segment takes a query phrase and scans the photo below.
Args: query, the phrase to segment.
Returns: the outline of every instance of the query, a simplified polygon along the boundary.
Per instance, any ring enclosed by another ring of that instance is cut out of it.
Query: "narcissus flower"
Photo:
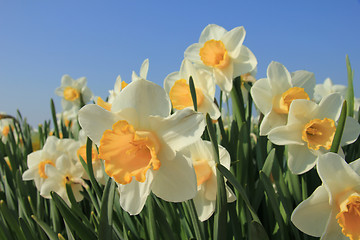
[[[55,92],[58,96],[62,97],[62,102],[61,102],[63,109],[64,110],[68,110],[72,108],[73,106],[77,106],[79,109],[81,106],[81,102],[85,104],[91,100],[93,96],[93,94],[91,90],[86,86],[87,82],[86,78],[82,77],[76,80],[72,79],[69,75],[64,75],[61,80],[61,86],[56,89]],[[82,97],[82,101],[81,100]]]
[[[131,214],[137,214],[141,211],[150,192],[167,201],[176,202],[184,201],[193,198],[196,193],[196,180],[195,173],[190,160],[177,151],[199,139],[203,132],[205,125],[202,114],[188,109],[181,110],[170,116],[171,103],[164,89],[153,83],[143,79],[140,79],[129,84],[116,98],[113,103],[110,112],[97,105],[86,105],[79,112],[79,122],[86,134],[99,148],[99,157],[105,161],[105,172],[117,182],[120,195],[120,205]]]
[[[316,163],[317,157],[329,151],[334,137],[341,108],[343,102],[340,95],[335,93],[326,97],[318,104],[308,100],[301,99],[293,101],[290,107],[287,125],[278,127],[271,131],[268,137],[271,142],[280,145],[288,145],[288,168],[295,174],[301,174],[311,169]],[[341,142],[341,146],[349,144],[355,141],[359,135],[360,131],[360,125],[354,118],[347,117]]]
[[[314,94],[314,101],[318,103],[323,98],[333,93],[337,93],[341,95],[344,99],[347,91],[347,87],[343,85],[334,85],[331,79],[330,78],[326,78],[323,84],[316,84]]]
[[[215,164],[214,153],[212,143],[207,141],[200,140],[182,150],[185,154],[189,154],[194,166],[196,175],[197,183],[197,194],[194,199],[194,202],[198,217],[200,221],[204,221],[211,217],[215,210],[217,191],[216,162]],[[230,168],[230,156],[226,149],[219,145],[219,149],[220,163],[229,170]],[[231,189],[226,186],[227,197],[227,201],[230,202],[237,200],[235,196]]]
[[[184,54],[184,57],[195,63],[203,66],[213,72],[216,84],[225,92],[230,92],[233,84],[232,82],[235,77],[251,72],[257,66],[257,61],[253,53],[248,48],[243,45],[244,38],[246,33],[243,27],[237,27],[229,31],[226,30],[222,27],[215,24],[210,24],[202,31],[198,43],[193,44],[187,48]]]
[[[164,83],[164,89],[169,95],[172,105],[175,110],[180,110],[185,108],[189,108],[194,109],[193,104],[192,97],[190,92],[189,83],[189,79],[191,75],[194,82],[197,100],[197,110],[205,114],[209,113],[210,117],[214,120],[218,119],[220,116],[220,112],[217,106],[214,102],[215,90],[215,83],[213,77],[208,72],[194,66],[188,59],[184,59],[179,72],[175,72],[170,74],[165,78]]]
[[[294,99],[311,99],[314,91],[315,81],[314,74],[303,70],[297,71],[290,74],[286,68],[281,64],[277,62],[271,62],[268,67],[267,72],[267,78],[260,79],[254,83],[251,89],[251,95],[258,109],[264,114],[264,118],[261,123],[260,128],[260,135],[267,135],[276,127],[285,125],[287,121],[290,105]]]
[[[327,240],[331,239],[335,240],[360,240],[360,159],[349,164],[337,154],[333,153],[328,153],[319,157],[317,165],[317,169],[319,176],[322,181],[322,185],[315,190],[310,197],[298,205],[292,214],[291,219],[295,226],[307,234],[312,236],[319,237],[323,240]]]

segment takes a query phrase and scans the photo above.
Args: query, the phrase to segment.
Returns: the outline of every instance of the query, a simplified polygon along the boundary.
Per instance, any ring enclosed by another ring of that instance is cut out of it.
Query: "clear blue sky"
[[[129,83],[132,70],[138,71],[143,60],[149,58],[150,64],[148,79],[161,85],[167,74],[179,70],[185,49],[191,44],[197,42],[202,30],[207,24],[215,23],[229,30],[238,26],[244,26],[247,33],[244,44],[252,50],[258,60],[258,78],[266,77],[266,68],[272,60],[282,62],[290,71],[307,70],[315,73],[317,83],[322,83],[328,76],[337,84],[346,84],[347,79],[345,56],[349,55],[355,74],[355,96],[360,97],[360,0],[306,0],[290,1],[270,0],[206,1],[201,0],[187,1],[137,1],[113,0],[97,1],[93,0],[57,1],[36,0],[32,1],[20,1],[0,0],[0,111],[15,114],[18,108],[34,127],[50,117],[50,98],[54,98],[58,111],[61,111],[60,99],[53,91],[59,86],[62,74],[68,74],[75,79],[84,76],[88,78],[88,85],[97,96],[106,97],[110,88],[112,90],[117,74]]]

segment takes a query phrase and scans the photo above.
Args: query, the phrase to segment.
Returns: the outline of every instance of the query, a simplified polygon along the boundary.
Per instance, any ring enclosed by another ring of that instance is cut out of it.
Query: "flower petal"
[[[331,213],[331,207],[329,203],[329,195],[324,186],[320,186],[313,192],[311,196],[302,202],[296,207],[291,216],[291,220],[298,229],[307,234],[312,236],[319,237],[322,235],[325,230],[327,223]]]
[[[230,57],[235,58],[237,58],[238,57],[240,53],[241,47],[245,38],[246,33],[244,28],[242,25],[241,27],[237,27],[228,32],[227,32],[223,35],[222,40],[226,48],[229,53]]]
[[[127,87],[122,90],[120,94],[116,97],[112,105],[111,112],[117,112],[123,109],[130,108],[136,109],[138,115],[138,119],[141,120],[151,115],[156,116],[160,116],[165,117],[169,116],[171,109],[171,103],[164,89],[160,86],[156,84],[149,81],[143,79],[139,79],[138,81],[131,82]]]
[[[141,78],[146,79],[147,77],[147,75],[149,67],[149,59],[145,59],[142,64],[140,69],[140,73],[139,73]]]
[[[327,226],[324,232],[324,233],[321,237],[321,239],[328,240],[348,240],[350,239],[343,234],[342,233],[341,228],[336,219],[336,215],[338,214],[338,210],[336,209],[332,209]]]
[[[155,195],[167,201],[174,202],[179,202],[188,200],[195,197],[197,190],[196,181],[196,177],[195,172],[190,159],[185,157],[184,155],[178,152],[174,159],[170,161],[160,155],[161,162],[161,166],[157,173],[157,174],[153,181],[152,190]]]
[[[215,205],[216,201],[213,201],[209,200],[205,197],[205,193],[204,189],[200,189],[196,195],[194,199],[194,203],[198,217],[200,221],[206,221],[207,219],[211,217],[215,210]]]
[[[347,145],[352,143],[359,137],[360,131],[360,126],[358,122],[358,121],[353,118],[348,116],[345,123],[344,130],[341,140],[341,146]]]
[[[304,145],[304,143],[302,139],[302,132],[303,124],[293,124],[289,125],[288,123],[288,125],[275,128],[271,131],[270,132],[268,136],[269,140],[275,144],[280,145],[287,145],[291,144]]]
[[[215,24],[208,24],[203,30],[201,34],[199,39],[199,43],[203,43],[202,44],[209,40],[213,39],[216,40],[220,40],[224,35],[227,31],[222,27]]]
[[[317,157],[306,147],[308,146],[296,145],[289,145],[288,148],[288,166],[292,173],[299,175],[308,171],[315,166]]]
[[[304,90],[308,95],[311,100],[314,93],[315,83],[315,77],[314,73],[309,72],[304,70],[300,70],[291,73],[292,82],[294,87],[299,87],[304,88]]]
[[[340,193],[346,189],[351,189],[355,187],[360,185],[360,178],[358,174],[351,168],[351,166],[346,163],[344,159],[337,154],[329,152],[320,156],[319,157],[317,165],[317,170],[320,177],[325,187],[327,188],[331,195],[331,198],[339,193]]]
[[[148,170],[146,174],[146,179],[144,183],[139,182],[134,179],[128,184],[124,185],[118,184],[118,188],[120,195],[120,204],[122,208],[130,214],[132,215],[136,215],[140,213],[144,206],[147,198],[150,193],[151,189],[151,186],[153,182],[153,174],[152,170]]]
[[[242,44],[238,57],[233,59],[234,69],[234,77],[240,76],[240,75],[244,74],[249,73],[255,70],[257,65],[257,60],[255,56],[250,49],[243,45]]]
[[[260,128],[260,135],[263,136],[270,134],[271,131],[277,127],[286,125],[287,115],[281,114],[279,114],[274,111],[270,111],[264,118],[261,123]]]
[[[200,50],[203,46],[203,44],[199,43],[194,43],[187,48],[184,53],[184,58],[188,59],[192,62],[198,63],[202,63],[200,56]]]
[[[229,66],[224,69],[213,68],[213,71],[215,79],[215,83],[219,86],[222,91],[226,92],[230,92],[232,88],[233,84],[233,64],[229,64]]]
[[[154,117],[149,117],[148,122],[152,131],[156,132],[158,137],[160,138],[166,143],[174,150],[179,150],[184,147],[191,144],[196,141],[200,138],[204,130],[205,126],[204,118],[202,113],[197,113],[190,109],[184,109],[176,112],[170,116],[166,118]]]
[[[272,61],[269,65],[267,69],[267,74],[270,84],[271,85],[273,94],[281,94],[291,87],[292,87],[290,74],[286,68],[285,67],[285,66],[280,63]]]
[[[317,114],[317,118],[321,119],[326,118],[333,119],[334,121],[338,120],[339,117],[341,112],[341,109],[343,102],[340,95],[338,93],[334,93],[325,97],[321,100],[319,104],[319,108]]]
[[[273,97],[271,91],[270,92],[271,87],[270,82],[265,78],[261,79],[260,79],[254,83],[254,84],[251,88],[250,92],[255,104],[256,104],[257,108],[264,114],[266,114],[271,111],[272,107],[272,101]]]

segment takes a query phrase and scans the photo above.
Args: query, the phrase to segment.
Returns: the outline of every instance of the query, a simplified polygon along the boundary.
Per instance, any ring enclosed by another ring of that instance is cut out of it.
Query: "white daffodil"
[[[82,77],[76,80],[72,79],[69,75],[64,75],[61,80],[61,86],[56,89],[55,92],[58,96],[62,97],[62,101],[61,102],[64,111],[71,109],[74,106],[81,107],[81,99],[84,104],[85,104],[91,100],[93,96],[93,94],[91,90],[86,86],[87,82],[86,78]]]
[[[110,112],[97,105],[86,105],[79,112],[79,122],[86,134],[99,148],[99,157],[105,161],[105,172],[117,182],[120,195],[120,203],[123,209],[132,214],[140,213],[151,190],[157,196],[167,201],[176,202],[184,201],[193,198],[196,193],[196,176],[190,160],[177,151],[196,141],[202,135],[205,125],[202,114],[188,109],[181,110],[170,116],[171,103],[164,89],[153,83],[143,79],[140,79],[129,84],[116,98],[113,103]]]
[[[257,107],[264,115],[263,119],[260,126],[260,135],[262,136],[267,135],[276,127],[285,125],[287,122],[288,114],[291,102],[296,99],[311,99],[313,94],[315,83],[314,74],[304,70],[297,71],[290,74],[286,68],[282,64],[272,61],[267,68],[267,78],[260,79],[254,83],[250,91],[253,99]]]
[[[309,235],[319,237],[323,240],[360,240],[360,159],[349,164],[337,154],[333,153],[327,153],[318,158],[317,169],[319,176],[322,181],[322,185],[315,190],[309,198],[300,203],[292,213],[291,220],[297,228]]]
[[[337,121],[340,114],[342,103],[341,95],[334,93],[326,97],[318,104],[308,100],[301,99],[293,101],[290,107],[287,125],[278,127],[271,131],[268,137],[273,144],[284,145],[288,145],[288,168],[295,174],[301,174],[311,169],[316,163],[317,157],[329,151],[333,140],[337,125]],[[359,135],[360,131],[360,124],[353,118],[347,117],[341,141],[341,146],[349,144],[355,141]]]
[[[204,66],[208,69],[213,72],[215,79],[215,83],[225,92],[230,92],[232,88],[234,78],[252,71],[257,65],[257,61],[255,56],[248,48],[243,45],[244,38],[246,33],[243,27],[237,27],[229,31],[226,30],[222,27],[215,24],[207,25],[200,35],[199,42],[191,45],[185,50],[184,57],[197,64]]]
[[[22,176],[23,180],[34,180],[36,186],[39,191],[43,183],[48,177],[45,171],[45,166],[50,165],[55,166],[57,160],[60,156],[64,155],[68,156],[72,154],[71,145],[75,141],[71,139],[59,139],[53,136],[49,136],[46,141],[42,149],[34,152],[30,153],[27,158],[27,163],[28,169],[24,172]]]
[[[99,158],[99,155],[96,147],[94,143],[92,146],[92,165],[95,178],[100,184],[105,185],[106,181],[106,174],[104,168],[103,160]],[[84,161],[87,162],[86,149],[87,136],[86,136],[84,131],[80,129],[79,136],[80,148],[78,148],[77,153],[78,158],[80,159],[80,155]],[[82,176],[86,179],[89,179],[87,175]]]
[[[333,93],[337,93],[341,95],[344,99],[345,98],[347,90],[347,87],[343,85],[334,85],[331,79],[330,78],[326,78],[323,84],[316,84],[315,88],[314,89],[314,101],[318,103],[319,103],[321,99]]]
[[[204,221],[211,217],[215,210],[217,190],[216,164],[215,162],[213,148],[212,143],[208,141],[203,141],[201,139],[182,150],[183,154],[189,154],[192,160],[196,175],[197,183],[197,193],[194,199],[194,202],[198,217],[200,221]],[[230,156],[227,150],[223,147],[219,145],[219,149],[220,163],[229,170],[230,168]],[[226,186],[227,196],[227,201],[232,202],[236,200],[235,196],[231,189]]]
[[[193,104],[192,97],[190,91],[189,84],[189,80],[190,76],[192,76],[195,87],[197,102],[197,110],[205,114],[209,113],[210,117],[214,120],[218,119],[220,116],[220,112],[217,106],[214,102],[215,92],[215,83],[213,77],[206,71],[202,69],[196,67],[188,60],[184,58],[179,72],[174,72],[170,74],[165,78],[164,83],[164,89],[169,95],[172,105],[175,110],[180,110],[185,108],[189,108],[194,109]]]
[[[56,159],[55,165],[49,164],[45,164],[45,173],[47,178],[42,185],[40,191],[40,195],[46,198],[51,198],[50,192],[55,192],[70,206],[70,202],[67,195],[66,188],[67,183],[71,184],[71,187],[76,201],[80,201],[83,199],[83,195],[80,192],[84,183],[82,178],[84,170],[81,164],[74,164],[74,162],[69,155],[64,154]]]
[[[13,125],[13,119],[9,118],[0,118],[0,140],[4,143],[6,143],[8,139],[10,131],[14,128]],[[7,116],[5,113],[0,113],[0,115]],[[15,137],[17,137],[16,134]]]

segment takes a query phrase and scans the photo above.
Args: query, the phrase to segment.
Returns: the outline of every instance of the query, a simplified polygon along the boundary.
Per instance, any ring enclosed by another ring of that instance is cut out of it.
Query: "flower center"
[[[222,41],[212,39],[204,43],[204,46],[200,49],[200,53],[199,54],[203,63],[208,66],[220,68],[220,69],[224,68],[228,66],[230,62],[229,56],[224,44]]]
[[[80,96],[80,92],[76,89],[72,87],[69,87],[69,86],[65,88],[63,93],[64,95],[65,100],[69,101],[73,101],[77,100]]]
[[[291,102],[296,99],[305,99],[310,100],[309,96],[308,95],[304,90],[304,88],[296,87],[292,87],[280,95],[275,96],[273,102],[273,110],[278,113],[281,114],[288,114]]]
[[[81,156],[83,160],[87,163],[86,152],[86,144],[82,146],[78,149],[77,154],[80,160],[80,156]],[[93,163],[98,160],[99,160],[98,153],[97,151],[93,146],[92,151],[92,161]]]
[[[355,194],[348,197],[340,206],[340,211],[337,215],[336,218],[338,222],[338,223],[342,229],[342,233],[346,236],[350,238],[350,240],[355,240],[360,239],[360,196],[359,196]]]
[[[335,133],[336,130],[335,123],[332,119],[325,118],[322,120],[318,119],[314,119],[308,122],[305,126],[302,132],[302,140],[303,140],[308,143],[308,148],[315,150],[319,150],[321,146],[328,150],[332,147],[331,146]]]
[[[193,164],[195,170],[197,181],[197,186],[199,186],[204,183],[211,177],[212,173],[213,173],[211,168],[206,160],[200,160],[198,161],[194,161]]]
[[[71,176],[67,174],[64,176],[63,177],[63,181],[62,182],[64,186],[68,183],[71,183],[72,181],[72,176]]]
[[[169,96],[173,106],[173,108],[180,110],[189,107],[193,106],[193,103],[191,94],[189,86],[186,81],[185,79],[180,79],[175,82],[169,93]],[[201,89],[195,88],[196,96],[197,100],[197,104],[198,108],[203,102],[204,98],[204,96],[202,92]]]
[[[120,120],[113,125],[111,130],[109,129],[104,132],[100,142],[99,153],[100,151],[99,157],[105,161],[105,172],[117,182],[121,184],[131,183],[133,175],[136,181],[143,182],[146,180],[146,173],[148,169],[158,170],[161,164],[157,156],[160,146],[159,141],[154,133],[147,131],[136,131],[133,126],[124,120]]]
[[[2,131],[2,135],[6,137],[6,135],[7,137],[10,131],[10,127],[8,126],[4,126],[3,130]]]
[[[45,174],[45,165],[47,164],[51,164],[49,165],[55,166],[55,163],[53,161],[49,160],[43,160],[45,161],[41,161],[38,165],[38,172],[40,177],[46,179],[49,177]]]
[[[101,97],[98,97],[97,101],[97,105],[98,105],[103,108],[109,111],[111,111],[112,104],[104,101]]]

